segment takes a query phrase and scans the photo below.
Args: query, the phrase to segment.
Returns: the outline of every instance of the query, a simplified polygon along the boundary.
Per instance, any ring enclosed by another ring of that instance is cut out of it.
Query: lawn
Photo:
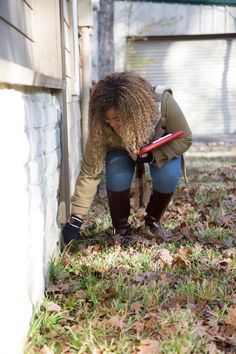
[[[84,225],[84,241],[71,245],[70,249],[64,250],[59,260],[54,260],[51,265],[50,282],[47,287],[45,300],[40,309],[34,316],[25,350],[26,354],[37,353],[91,353],[95,354],[122,353],[128,354],[177,353],[183,354],[187,353],[236,353],[236,145],[213,143],[207,144],[195,143],[186,155],[189,183],[182,182],[162,222],[175,236],[171,243],[156,243],[143,237],[139,228],[143,221],[144,213],[142,209],[137,209],[132,198],[132,214],[130,219],[137,229],[129,242],[123,242],[118,235],[112,236],[105,192],[102,185]],[[151,185],[148,175],[147,184]]]

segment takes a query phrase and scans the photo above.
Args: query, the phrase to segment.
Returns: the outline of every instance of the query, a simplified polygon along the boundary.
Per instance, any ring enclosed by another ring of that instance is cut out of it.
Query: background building
[[[192,0],[173,1],[169,0],[163,1],[115,1],[114,26],[115,70],[134,70],[149,80],[153,85],[157,84],[167,86],[172,88],[176,99],[185,113],[193,132],[195,138],[203,137],[204,139],[229,138],[235,139],[236,131],[236,121],[234,113],[236,109],[236,44],[236,1],[232,0],[225,1],[215,0],[208,0],[204,1]],[[94,61],[94,77],[96,74],[96,57]]]

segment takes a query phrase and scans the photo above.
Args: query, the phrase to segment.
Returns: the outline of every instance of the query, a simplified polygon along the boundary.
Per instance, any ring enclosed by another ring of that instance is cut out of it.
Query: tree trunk
[[[114,0],[100,0],[100,9],[98,15],[98,73],[99,79],[110,73],[114,71],[114,44],[113,33],[114,11]]]

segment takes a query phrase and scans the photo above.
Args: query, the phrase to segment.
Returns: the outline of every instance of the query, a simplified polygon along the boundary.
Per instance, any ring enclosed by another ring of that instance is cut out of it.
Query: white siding
[[[68,139],[69,177],[69,185],[70,183],[69,191],[70,197],[74,192],[75,181],[79,172],[82,154],[81,147],[81,115],[80,108],[78,82],[79,78],[78,74],[79,62],[75,63],[74,58],[75,52],[80,50],[73,34],[73,24],[72,5],[71,1],[63,0],[64,20],[65,49],[65,65],[66,85],[67,115],[67,129]],[[76,71],[76,65],[78,66]]]
[[[7,0],[9,1],[0,0],[0,31],[1,35],[0,58],[10,63],[18,64],[24,68],[30,69],[34,72],[36,76],[40,74],[62,80],[61,38],[60,37],[60,20],[59,1],[51,0],[44,1],[36,0],[27,2],[22,0]],[[1,65],[6,65],[2,60]],[[0,81],[3,81],[3,79],[0,75]],[[25,84],[24,79],[21,84]]]

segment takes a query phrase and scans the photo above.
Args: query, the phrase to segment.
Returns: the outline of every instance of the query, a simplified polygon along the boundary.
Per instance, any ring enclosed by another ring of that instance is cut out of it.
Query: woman
[[[125,236],[131,234],[131,226],[128,221],[130,210],[130,189],[136,162],[142,162],[149,163],[153,186],[153,190],[146,210],[145,223],[148,234],[158,239],[166,239],[168,235],[167,231],[160,225],[160,220],[168,205],[177,187],[181,174],[181,158],[183,154],[191,145],[191,131],[181,110],[169,91],[164,92],[160,104],[156,90],[145,80],[136,74],[130,72],[112,73],[99,81],[94,90],[90,100],[89,115],[89,133],[80,173],[77,179],[74,194],[71,199],[72,205],[70,219],[63,229],[63,236],[65,244],[69,244],[73,240],[79,237],[80,228],[84,217],[87,213],[95,196],[105,163],[106,169],[106,184],[109,208],[115,233]],[[138,154],[140,147],[164,135],[177,131],[182,129],[185,133],[179,138],[157,148],[142,158]]]

